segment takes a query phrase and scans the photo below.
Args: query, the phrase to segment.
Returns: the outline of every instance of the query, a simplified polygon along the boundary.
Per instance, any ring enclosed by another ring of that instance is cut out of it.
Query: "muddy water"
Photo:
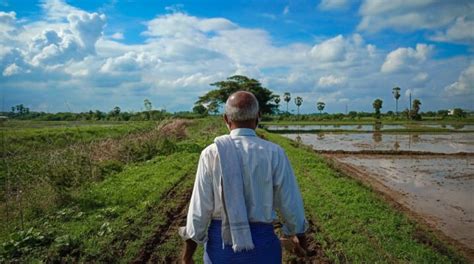
[[[304,144],[308,145],[312,145],[314,149],[322,151],[336,151],[340,150],[349,151],[385,151],[389,150],[398,151],[409,151],[439,153],[458,153],[463,152],[470,153],[474,153],[474,133],[429,134],[418,134],[414,133],[400,134],[368,133],[347,133],[343,134],[333,133],[319,133],[315,134],[283,134],[283,136],[299,141]]]
[[[426,221],[433,226],[470,249],[474,249],[474,156],[432,156],[374,155],[330,155],[337,161],[350,166],[364,177],[380,182],[400,195],[389,192],[396,200],[418,214]]]

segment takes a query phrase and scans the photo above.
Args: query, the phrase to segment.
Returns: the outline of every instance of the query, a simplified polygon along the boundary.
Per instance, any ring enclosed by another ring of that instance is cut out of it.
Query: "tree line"
[[[227,99],[232,93],[242,90],[252,92],[256,97],[259,103],[261,113],[265,116],[278,116],[283,118],[288,118],[293,115],[289,110],[289,105],[292,99],[291,92],[284,92],[282,96],[275,94],[269,89],[263,86],[258,80],[240,75],[234,75],[225,80],[209,84],[216,88],[199,97],[192,108],[192,112],[185,111],[174,113],[170,113],[163,110],[154,110],[150,99],[145,99],[143,103],[145,110],[140,112],[123,112],[120,107],[116,106],[108,112],[103,112],[98,110],[78,113],[64,112],[56,113],[34,112],[30,110],[22,104],[11,107],[11,112],[1,114],[10,118],[21,119],[32,119],[50,121],[100,120],[123,121],[132,121],[161,120],[170,116],[189,118],[201,117],[214,114],[218,114]],[[392,93],[396,102],[395,112],[390,110],[382,115],[383,100],[378,98],[373,101],[372,106],[375,112],[371,113],[351,111],[345,114],[339,113],[333,114],[323,113],[327,103],[320,101],[315,101],[315,108],[319,113],[319,119],[339,119],[345,117],[353,118],[372,117],[379,119],[384,116],[414,120],[421,120],[422,116],[431,117],[439,117],[443,118],[449,115],[458,118],[463,118],[468,115],[463,109],[457,108],[453,110],[440,110],[436,112],[429,111],[425,113],[421,111],[421,100],[417,98],[412,101],[410,93],[410,108],[398,113],[398,101],[400,97],[401,87],[393,87]],[[302,97],[296,96],[293,101],[297,108],[297,117],[304,119],[305,116],[314,116],[314,114],[300,115],[300,108],[304,101]],[[286,111],[280,110],[281,98],[286,104]]]

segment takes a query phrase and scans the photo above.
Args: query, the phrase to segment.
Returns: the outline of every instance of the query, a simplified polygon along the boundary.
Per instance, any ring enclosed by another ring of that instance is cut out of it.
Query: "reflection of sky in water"
[[[428,215],[428,221],[436,218],[439,227],[451,236],[470,246],[474,245],[474,218],[474,156],[459,157],[436,157],[422,156],[412,157],[400,155],[362,155],[347,155],[335,158],[339,161],[353,166],[392,189],[405,194],[397,199],[407,205],[415,211]]]
[[[314,149],[325,151],[334,151],[338,150],[351,151],[380,150],[390,150],[445,153],[452,153],[463,152],[474,153],[474,133],[444,134],[417,134],[413,133],[396,135],[394,134],[370,133],[356,133],[352,134],[348,133],[344,134],[332,133],[317,133],[313,134],[284,134],[282,135],[294,140],[299,136],[303,144],[312,145]]]
[[[374,131],[374,125],[290,125],[286,126],[278,125],[267,125],[268,130],[272,131],[281,130],[299,130],[303,131],[312,130],[353,130],[370,131]],[[380,130],[395,129],[403,129],[406,127],[402,125],[383,125]]]
[[[458,130],[474,130],[474,125],[422,125],[424,126],[434,128],[444,128]]]

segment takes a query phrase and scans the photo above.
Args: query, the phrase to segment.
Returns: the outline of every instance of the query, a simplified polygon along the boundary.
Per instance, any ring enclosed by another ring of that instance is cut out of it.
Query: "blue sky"
[[[459,107],[474,110],[474,5],[473,1],[405,0],[381,1],[377,0],[257,1],[78,1],[48,0],[42,1],[0,0],[0,83],[4,110],[21,103],[37,111],[85,111],[92,109],[107,111],[117,105],[128,111],[141,111],[145,97],[152,101],[154,108],[175,111],[191,110],[196,98],[212,88],[209,84],[236,74],[242,74],[257,79],[276,93],[290,92],[293,97],[300,96],[304,99],[302,113],[316,112],[316,101],[325,101],[327,112],[344,112],[347,104],[348,110],[371,111],[371,103],[376,97],[384,100],[383,111],[395,110],[390,88],[397,86],[403,88],[398,108],[408,107],[408,93],[422,101],[422,111]]]

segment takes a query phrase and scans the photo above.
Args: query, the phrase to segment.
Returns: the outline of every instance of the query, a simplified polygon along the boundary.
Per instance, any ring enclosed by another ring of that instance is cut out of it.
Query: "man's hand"
[[[280,239],[282,244],[283,245],[285,249],[299,257],[304,257],[308,256],[307,240],[305,234],[300,234],[302,235],[297,235],[285,237]]]
[[[186,264],[194,264],[193,255],[197,247],[197,243],[190,239],[189,239],[185,241],[185,244],[181,259],[181,263]]]

